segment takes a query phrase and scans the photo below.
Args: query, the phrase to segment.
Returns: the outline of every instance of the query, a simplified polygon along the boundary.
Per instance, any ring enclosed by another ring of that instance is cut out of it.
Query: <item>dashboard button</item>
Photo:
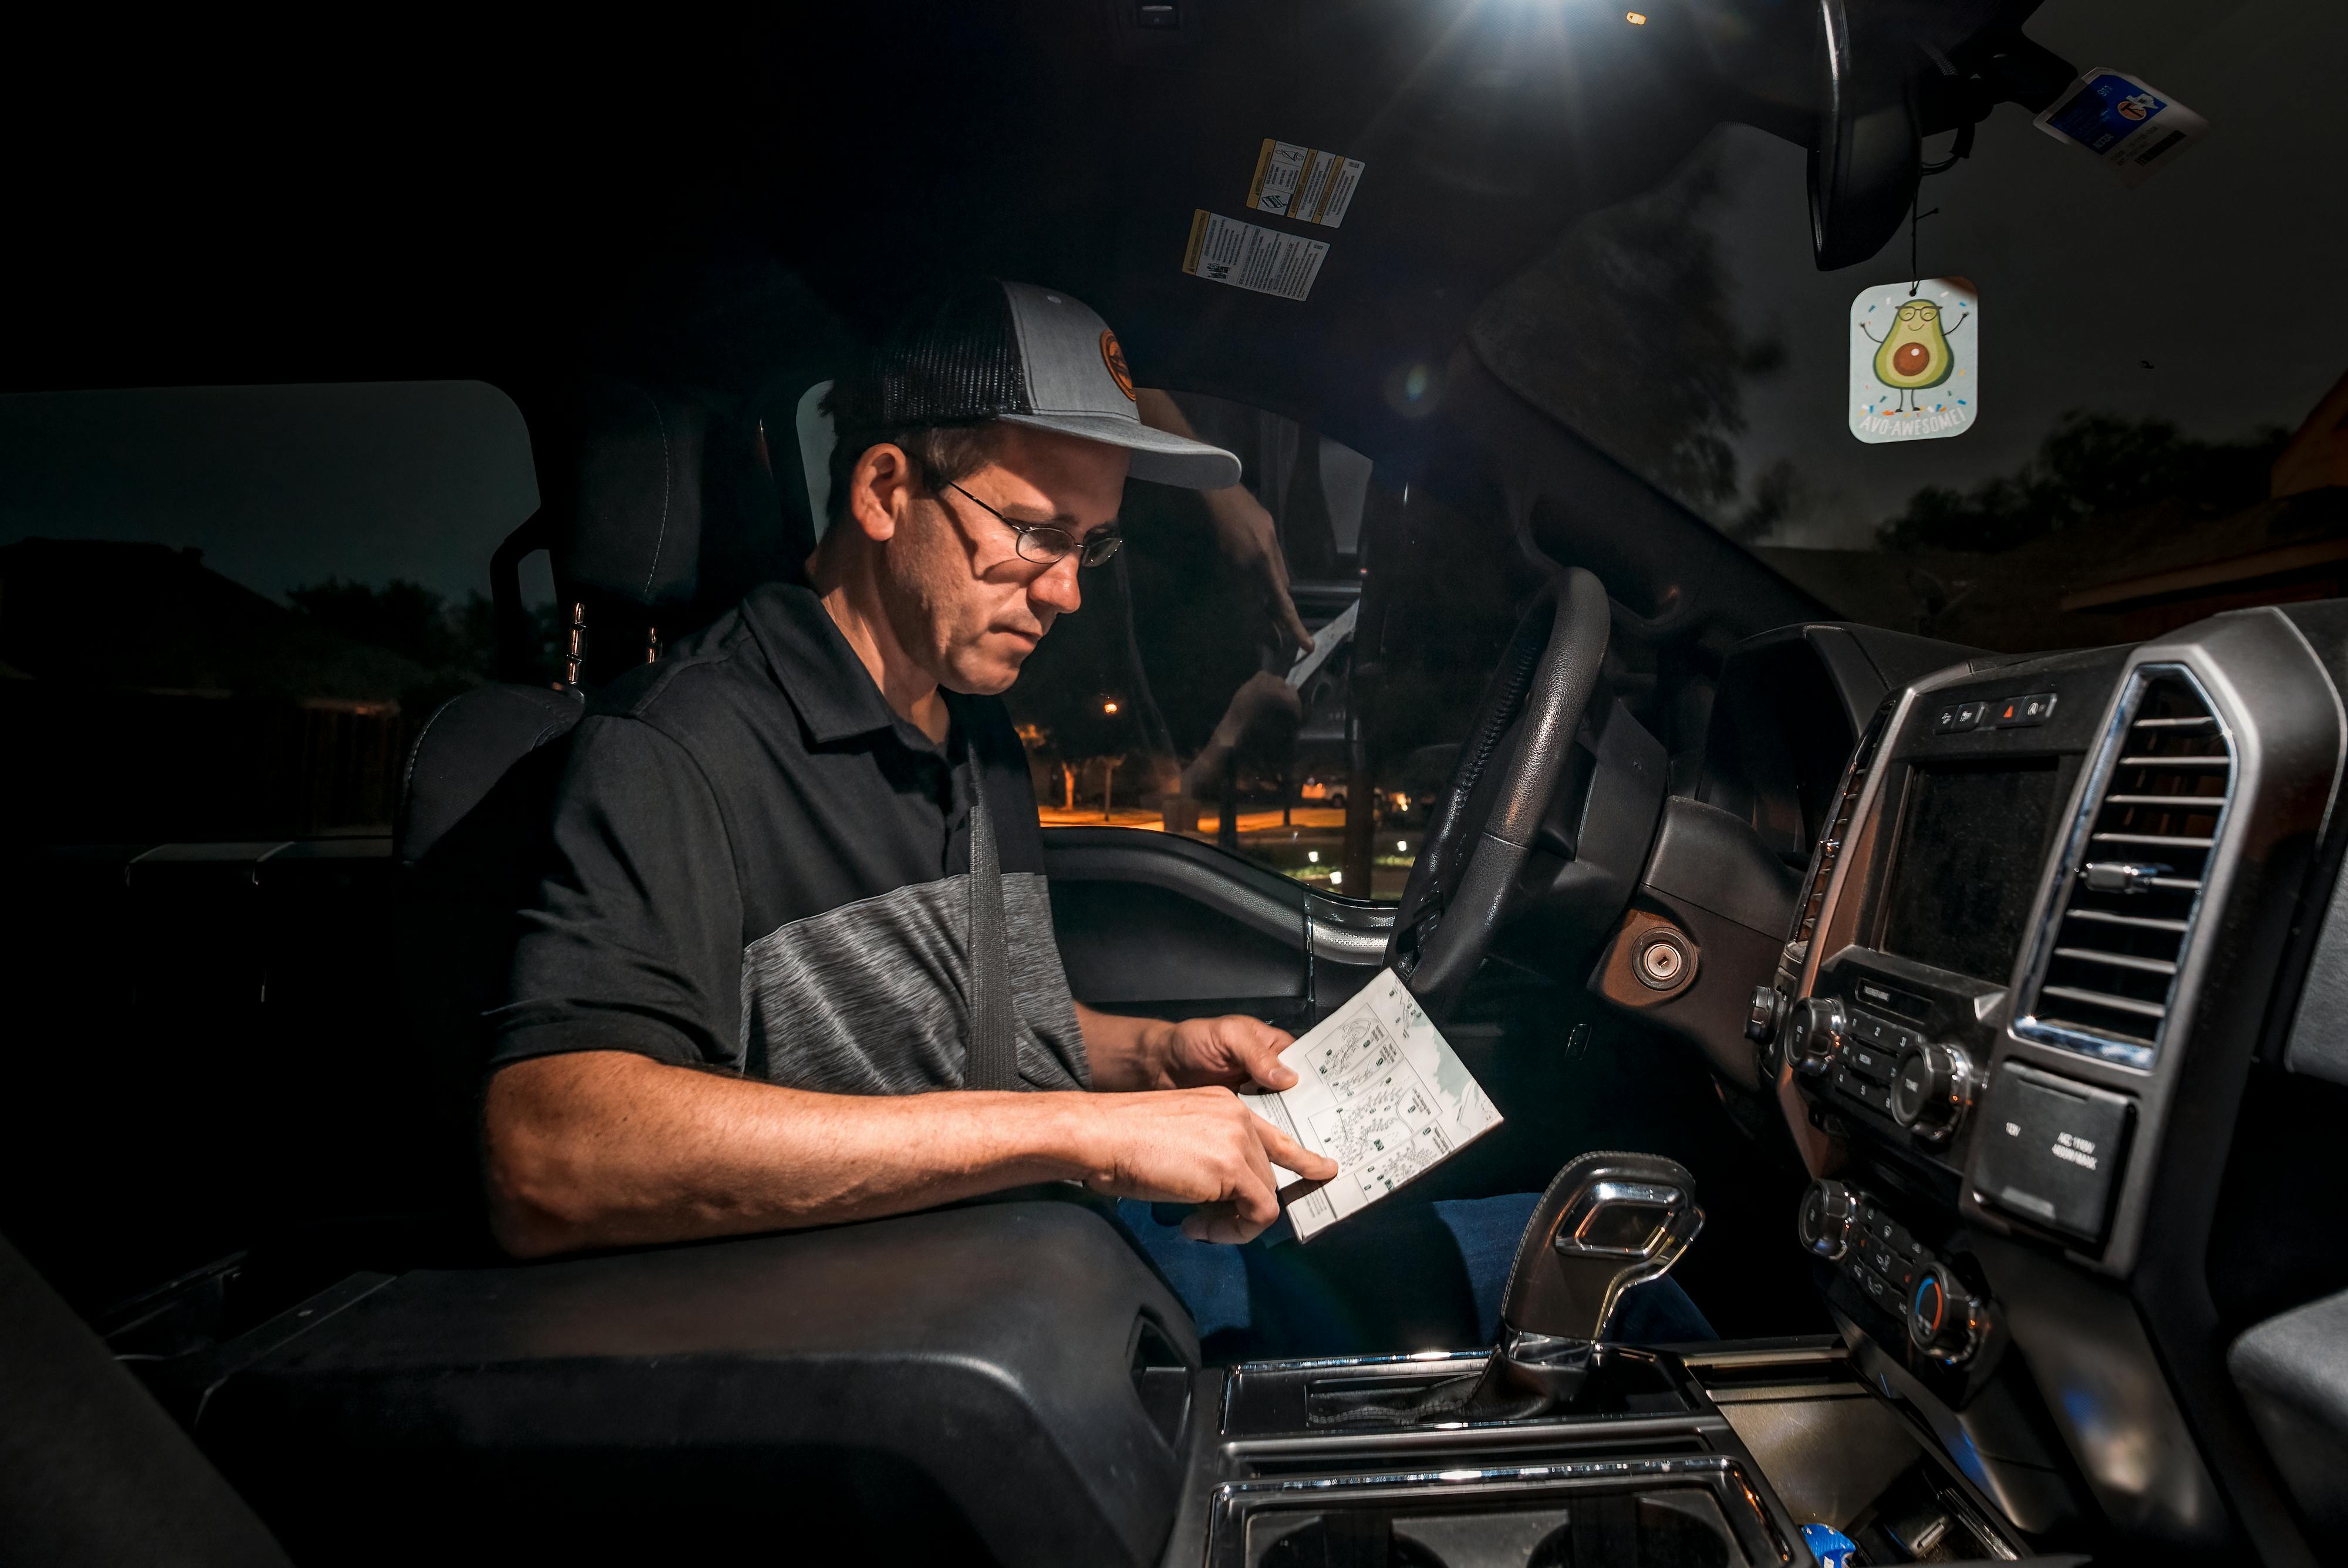
[[[1979,727],[1990,705],[1984,701],[1973,701],[1960,706],[1956,727],[1957,730],[1970,730]]]
[[[1880,1048],[1871,1046],[1854,1046],[1846,1053],[1852,1070],[1859,1075],[1877,1084],[1890,1083],[1892,1068],[1891,1057]]]
[[[2045,722],[2054,712],[2057,698],[2054,692],[2020,695],[1997,700],[1990,706],[1992,727],[2002,728],[2033,727]]]
[[[1945,1264],[1935,1263],[1923,1269],[1912,1287],[1904,1293],[1908,1330],[1912,1344],[1935,1358],[1954,1366],[1970,1358],[1982,1343],[1982,1307]]]
[[[1901,1057],[1891,1082],[1888,1109],[1893,1119],[1921,1140],[1936,1142],[1945,1139],[1962,1120],[1973,1098],[1973,1081],[1969,1059],[1962,1049],[1953,1045],[1924,1044],[1910,1047]]]
[[[1972,729],[1979,722],[1982,706],[1979,703],[1943,703],[1935,715],[1935,732],[1941,734],[1958,733]]]
[[[1797,1005],[1790,1015],[1787,1048],[1798,1071],[1811,1078],[1824,1077],[1844,1046],[1848,1022],[1840,1003],[1832,997],[1810,997]]]
[[[1812,1183],[1797,1213],[1797,1236],[1806,1249],[1830,1262],[1842,1258],[1853,1238],[1859,1202],[1856,1194],[1844,1183],[1821,1179]]]

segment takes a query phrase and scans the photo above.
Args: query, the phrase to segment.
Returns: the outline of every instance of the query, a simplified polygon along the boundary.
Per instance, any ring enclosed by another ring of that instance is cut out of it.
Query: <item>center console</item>
[[[2007,1521],[2033,1534],[2097,1511],[2124,1533],[2188,1548],[2217,1548],[2257,1529],[2188,1435],[2227,1417],[2196,1398],[2195,1346],[2209,1340],[2205,1259],[2224,1152],[2297,891],[2335,780],[2343,733],[2333,686],[2289,618],[2263,610],[2204,622],[2157,645],[1963,665],[1891,694],[1863,734],[1815,851],[1776,981],[1755,995],[1750,1027],[1815,1180],[1792,1221],[1859,1363],[1910,1403]]]
[[[1531,1419],[1335,1427],[1321,1412],[1374,1390],[1400,1406],[1441,1381],[1477,1375],[1481,1354],[1241,1366],[1223,1381],[1219,1425],[1200,1443],[1207,1507],[1179,1522],[1164,1561],[1231,1568],[1321,1568],[1324,1564],[1462,1568],[1591,1568],[1604,1564],[1770,1565],[1812,1562],[1798,1521],[1837,1518],[1871,1562],[2016,1558],[2023,1549],[1931,1438],[1872,1388],[1837,1341],[1662,1350],[1610,1347],[1571,1412]]]
[[[1874,1562],[2015,1557],[2017,1541],[1926,1433],[1898,1414],[1836,1340],[1644,1347],[1612,1343],[1608,1332],[1626,1291],[1665,1274],[1703,1227],[1692,1177],[1677,1162],[1649,1153],[1594,1152],[1570,1161],[1544,1192],[1518,1243],[1492,1351],[1240,1366],[1220,1381],[1218,1426],[1193,1451],[1194,1496],[1208,1502],[1169,1548],[1168,1562],[1203,1561],[1212,1568],[1603,1568],[1612,1564],[1741,1565],[1807,1562],[1827,1539],[1849,1542]]]

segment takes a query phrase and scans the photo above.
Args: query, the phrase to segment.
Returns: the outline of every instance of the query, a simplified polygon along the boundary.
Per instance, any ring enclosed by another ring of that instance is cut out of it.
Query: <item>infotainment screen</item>
[[[2046,856],[2058,802],[2057,758],[2003,759],[1989,765],[1921,765],[1910,774],[1886,893],[1879,944],[1884,951],[1993,984],[2007,983]]]

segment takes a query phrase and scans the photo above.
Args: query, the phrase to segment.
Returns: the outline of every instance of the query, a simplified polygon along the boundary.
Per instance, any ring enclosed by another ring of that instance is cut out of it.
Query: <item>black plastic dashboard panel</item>
[[[1831,808],[1834,788],[1858,734],[1888,690],[1980,655],[1977,650],[1859,624],[1803,623],[1774,630],[1742,642],[1725,655],[1704,743],[1704,771],[1694,798],[1747,820],[1773,853],[1797,857],[1807,854]]]
[[[1123,1238],[1085,1203],[1030,1201],[988,1203],[822,1231],[497,1268],[407,1273],[309,1325],[273,1324],[231,1346],[194,1426],[198,1440],[302,1562],[399,1562],[511,1554],[521,1560],[700,1560],[767,1542],[765,1553],[861,1562],[997,1561],[1006,1564],[1157,1563],[1180,1496],[1195,1412],[1180,1397],[1200,1357],[1188,1316]]]

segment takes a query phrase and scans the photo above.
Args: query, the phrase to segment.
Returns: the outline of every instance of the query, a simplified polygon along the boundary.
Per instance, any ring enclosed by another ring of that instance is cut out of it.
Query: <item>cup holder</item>
[[[1699,1487],[1674,1487],[1636,1492],[1587,1495],[1560,1505],[1552,1501],[1463,1511],[1418,1511],[1405,1507],[1260,1512],[1248,1522],[1248,1568],[1744,1568],[1748,1562],[1710,1492]]]

